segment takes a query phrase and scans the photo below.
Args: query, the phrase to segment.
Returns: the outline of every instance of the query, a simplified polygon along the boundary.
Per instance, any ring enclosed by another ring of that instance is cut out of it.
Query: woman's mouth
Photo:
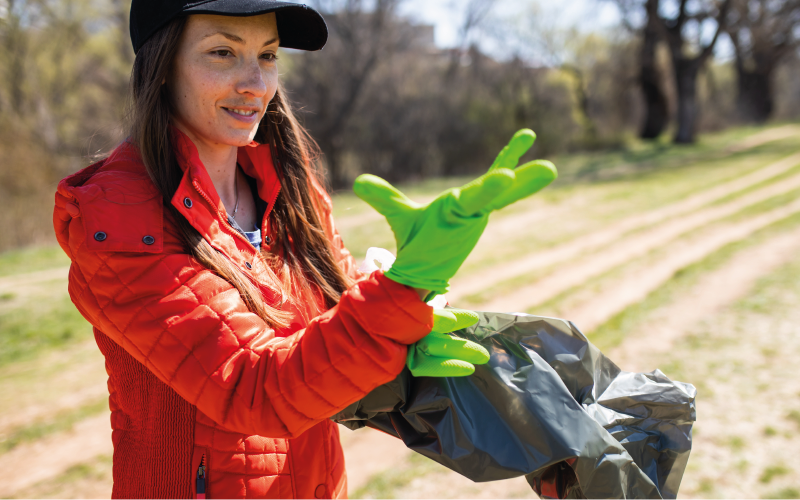
[[[229,108],[223,107],[224,110],[228,112],[228,114],[238,120],[250,123],[257,117],[257,110],[249,109]]]

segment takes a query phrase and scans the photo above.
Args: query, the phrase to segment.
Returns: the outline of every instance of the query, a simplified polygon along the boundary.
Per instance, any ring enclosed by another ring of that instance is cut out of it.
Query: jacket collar
[[[227,213],[194,144],[188,136],[176,128],[171,126],[172,142],[180,168],[184,171],[182,180],[171,202],[212,246],[243,267],[248,264],[255,265],[256,258],[255,251],[246,239],[227,223]],[[262,222],[262,249],[269,251],[271,246],[266,243],[269,232],[268,220],[280,190],[280,181],[272,161],[272,155],[269,146],[252,142],[249,146],[239,148],[237,158],[245,173],[256,180],[259,197],[269,203]]]
[[[265,218],[271,213],[280,190],[280,181],[273,162],[270,146],[253,141],[247,146],[238,148],[237,161],[247,175],[256,179],[259,197],[268,203]],[[199,157],[198,151],[192,140],[184,133],[175,127],[171,127],[173,143],[179,165],[184,173],[184,178],[188,176],[198,181],[203,189],[209,196],[214,204],[222,212],[224,208],[205,167]]]

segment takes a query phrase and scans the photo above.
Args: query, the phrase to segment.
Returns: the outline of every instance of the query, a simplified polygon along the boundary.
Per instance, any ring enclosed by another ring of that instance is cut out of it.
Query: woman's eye
[[[211,53],[221,57],[225,57],[229,56],[231,52],[228,50],[224,49],[220,49],[220,50],[211,51],[213,52]]]
[[[277,54],[271,53],[264,53],[266,54],[262,54],[261,58],[268,61],[274,61],[278,60],[278,58]]]

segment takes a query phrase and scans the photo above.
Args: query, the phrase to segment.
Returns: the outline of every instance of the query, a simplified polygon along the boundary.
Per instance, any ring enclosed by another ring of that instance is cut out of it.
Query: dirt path
[[[69,271],[69,265],[63,267],[55,268],[39,271],[14,275],[0,278],[0,293],[7,292],[12,292],[20,288],[29,285],[36,285],[47,282],[60,279],[67,279]]]
[[[107,381],[103,357],[97,348],[95,341],[91,339],[76,345],[40,356],[39,358],[0,369],[0,435],[10,433],[14,430],[59,413],[94,403],[108,396]]]
[[[450,300],[466,296],[519,275],[571,260],[608,246],[596,254],[601,268],[608,269],[639,254],[625,248],[650,242],[651,250],[682,234],[758,201],[788,190],[786,181],[755,191],[730,202],[711,207],[707,205],[755,184],[782,174],[800,163],[799,153],[743,176],[716,186],[659,209],[631,216],[580,239],[525,258],[482,269],[479,273],[455,281]],[[625,369],[650,371],[653,357],[643,358],[640,353],[659,344],[676,345],[693,326],[746,294],[756,280],[796,254],[800,246],[800,233],[792,232],[741,253],[721,268],[703,277],[690,293],[664,308],[642,328],[643,335],[629,341],[609,355]],[[48,436],[36,442],[21,445],[0,457],[0,497],[6,497],[62,473],[70,467],[112,452],[108,413],[83,420],[70,431]],[[744,238],[756,230],[800,210],[799,200],[786,206],[713,231],[677,245],[675,254],[659,263],[645,275],[626,276],[615,286],[577,306],[568,317],[588,331],[612,311],[616,312],[642,298],[672,276],[675,271],[729,242]],[[353,432],[341,428],[352,493],[377,473],[402,465],[412,453],[395,439],[373,430]],[[397,494],[402,497],[419,498],[534,496],[522,479],[477,485],[446,469],[412,481]],[[28,287],[39,289],[53,280],[65,279],[69,269],[65,267],[0,278],[0,293],[27,294]],[[799,134],[800,127],[786,126],[762,132],[746,139],[729,151],[738,151]],[[498,220],[494,231],[500,237],[545,217],[545,213],[529,211]],[[69,408],[98,395],[97,386],[86,387],[69,394],[65,391],[50,409]],[[719,430],[702,431],[697,443],[708,446],[707,459],[725,461],[720,455],[727,450],[717,445]],[[25,420],[43,415],[48,408],[32,405],[17,412],[25,418],[0,418],[0,428],[15,427]],[[381,216],[371,211],[337,219],[339,227],[355,227],[381,220]],[[578,283],[595,274],[564,274],[596,256],[590,256],[547,278],[557,284],[567,281]],[[539,297],[519,296],[520,310]],[[784,396],[787,401],[798,394],[795,388]],[[623,251],[631,252],[623,260],[618,253]],[[505,298],[503,309],[511,310]],[[743,436],[752,431],[738,430]],[[659,346],[658,352],[671,348]],[[603,311],[599,316],[591,311]]]
[[[401,463],[413,453],[400,440],[377,430],[366,428],[355,431],[340,427],[341,443],[344,451],[348,482],[348,490],[351,494],[366,484],[372,476],[388,468],[393,464]]]
[[[627,307],[642,300],[668,280],[679,270],[699,260],[730,243],[742,240],[758,230],[787,217],[800,212],[800,198],[793,203],[738,223],[709,232],[693,240],[677,244],[663,260],[644,269],[636,270],[617,280],[611,289],[604,290],[593,298],[563,314],[586,331],[591,331]]]
[[[629,236],[602,250],[570,262],[561,269],[505,295],[495,297],[482,306],[485,310],[498,311],[525,311],[614,268],[666,245],[679,236],[737,212],[747,207],[775,196],[800,188],[800,174],[784,182],[774,184],[748,194],[731,202],[701,210],[673,220],[649,230]],[[711,229],[701,235],[702,239],[691,246],[679,241],[678,247],[670,256],[668,261],[648,269],[653,287],[664,281],[663,273],[676,271],[675,266],[683,266],[730,242],[735,241],[770,223],[792,214],[796,210],[783,207],[764,214],[723,228]],[[604,319],[599,317],[595,320],[588,318],[569,318],[574,321],[598,321]],[[635,292],[628,300],[633,300],[638,296]],[[797,207],[797,202],[786,206]]]
[[[662,310],[641,328],[643,335],[627,340],[620,348],[609,352],[610,357],[624,369],[634,371],[651,371],[654,367],[641,363],[641,352],[648,352],[651,358],[659,352],[669,351],[673,343],[687,333],[688,328],[746,295],[758,278],[768,274],[800,252],[800,229],[790,233],[782,234],[754,248],[743,251],[722,267],[706,276],[688,293]],[[400,497],[413,498],[450,498],[467,496],[471,498],[507,497],[511,493],[515,496],[533,496],[523,480],[484,484],[474,484],[456,474],[444,472],[409,485],[398,493]],[[378,436],[365,435],[358,448],[345,446],[352,478],[351,492],[362,485],[373,472],[389,468],[410,451],[398,452],[398,443],[391,438],[367,440]],[[358,454],[371,449],[387,450],[388,456],[378,459],[373,453],[372,460],[359,459]],[[652,289],[651,283],[644,282],[640,284],[639,294],[645,294]],[[773,218],[785,215],[784,211],[760,219],[756,223],[763,224]],[[635,281],[624,285],[629,289],[636,286]],[[367,468],[359,470],[364,462],[368,462]],[[795,204],[794,210],[800,210],[800,204]],[[576,323],[583,327],[582,320]],[[621,304],[612,304],[618,308]]]
[[[800,127],[791,124],[762,131],[746,138],[727,150],[731,152],[738,152],[753,148],[771,142],[791,137],[800,134]]]
[[[797,498],[800,490],[800,469],[793,458],[800,443],[800,402],[800,382],[795,375],[800,352],[800,311],[795,305],[800,298],[800,288],[793,278],[775,283],[785,264],[794,263],[796,274],[799,263],[800,231],[779,235],[758,246],[742,251],[720,268],[704,276],[684,294],[650,314],[638,327],[638,334],[608,353],[624,370],[648,371],[657,366],[665,368],[667,375],[698,385],[698,406],[692,454],[681,488],[682,498]],[[752,305],[742,305],[741,299],[748,299]],[[768,276],[767,285],[759,279]]]
[[[499,283],[527,273],[573,259],[583,254],[621,240],[625,234],[640,229],[654,226],[669,219],[689,214],[690,217],[701,217],[692,213],[713,202],[749,187],[784,173],[800,163],[800,153],[797,153],[743,176],[698,193],[680,201],[646,213],[634,215],[598,231],[586,235],[578,239],[520,259],[484,268],[478,273],[452,280],[452,291],[448,293],[448,300],[457,304],[457,299],[479,292]],[[781,184],[774,186],[768,186],[759,191],[775,189],[779,193]],[[708,213],[709,218],[717,209],[712,207]],[[521,309],[508,307],[504,310]]]
[[[721,267],[703,276],[692,289],[667,306],[661,308],[639,327],[636,337],[626,338],[624,343],[609,352],[609,357],[625,370],[642,372],[651,370],[655,367],[642,365],[641,353],[648,352],[651,357],[668,351],[696,325],[747,295],[758,279],[770,273],[800,254],[800,228],[792,232],[781,234],[755,247],[742,251]]]
[[[35,442],[21,445],[9,452],[0,456],[0,498],[7,498],[17,492],[49,478],[59,475],[74,465],[92,460],[99,455],[110,455],[113,451],[109,412],[83,420],[70,431],[49,436]]]
[[[61,297],[66,289],[69,266],[34,272],[21,274],[0,278],[0,295],[6,295],[0,303],[0,313],[21,307],[30,302],[34,294],[38,300]]]

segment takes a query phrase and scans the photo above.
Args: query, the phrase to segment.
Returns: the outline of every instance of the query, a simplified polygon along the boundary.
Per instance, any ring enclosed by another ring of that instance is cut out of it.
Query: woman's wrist
[[[430,290],[428,290],[420,288],[414,288],[414,289],[418,294],[420,298],[420,300],[425,301],[425,298],[430,294]]]

